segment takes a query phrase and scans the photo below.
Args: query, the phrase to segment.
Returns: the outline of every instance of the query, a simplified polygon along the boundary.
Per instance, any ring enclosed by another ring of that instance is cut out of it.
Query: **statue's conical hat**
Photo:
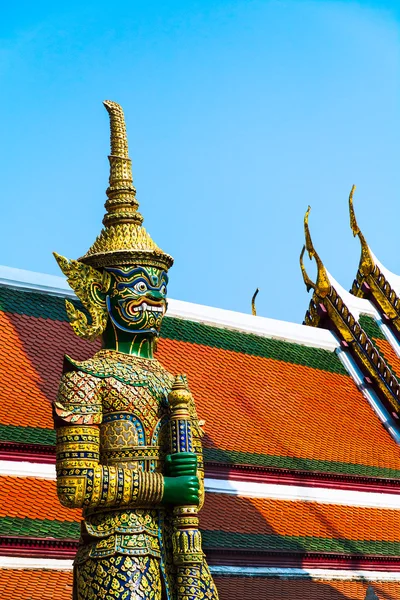
[[[94,243],[83,257],[78,260],[96,268],[130,265],[145,265],[167,269],[173,264],[173,258],[161,250],[155,243],[142,225],[143,217],[138,211],[138,202],[136,198],[136,190],[133,185],[131,165],[131,161],[128,156],[128,147],[124,115],[121,106],[114,102],[106,100],[104,104],[110,116],[111,140],[110,171],[109,186],[106,193],[108,198],[105,204],[106,212],[103,221],[104,227]]]

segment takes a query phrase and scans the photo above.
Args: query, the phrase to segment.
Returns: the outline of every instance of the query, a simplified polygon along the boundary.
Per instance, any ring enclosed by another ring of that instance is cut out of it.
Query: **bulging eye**
[[[160,289],[161,294],[166,295],[167,291],[166,285],[162,285],[162,287]]]
[[[135,290],[141,293],[143,293],[147,291],[147,285],[142,281],[137,283],[133,286]]]

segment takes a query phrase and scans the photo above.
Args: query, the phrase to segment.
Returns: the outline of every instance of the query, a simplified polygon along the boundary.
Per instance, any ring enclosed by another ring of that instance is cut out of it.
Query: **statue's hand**
[[[191,476],[195,476],[197,473],[197,457],[195,453],[189,452],[183,452],[167,455],[165,459],[165,474],[170,477]]]
[[[177,506],[184,505],[199,505],[199,481],[197,476],[189,476],[164,477],[164,490],[162,502],[166,504],[172,504]]]
[[[183,452],[166,456],[165,463],[164,492],[162,502],[177,505],[193,504],[198,506],[199,502],[199,481],[196,475],[197,471],[197,455],[191,452]]]

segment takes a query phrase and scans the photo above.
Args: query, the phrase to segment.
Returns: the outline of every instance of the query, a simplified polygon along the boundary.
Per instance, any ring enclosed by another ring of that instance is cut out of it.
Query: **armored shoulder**
[[[103,384],[102,380],[84,371],[77,369],[69,369],[67,364],[67,368],[61,378],[57,398],[53,405],[54,411],[54,418],[56,427],[69,424],[88,425],[101,423],[102,419],[102,390]]]

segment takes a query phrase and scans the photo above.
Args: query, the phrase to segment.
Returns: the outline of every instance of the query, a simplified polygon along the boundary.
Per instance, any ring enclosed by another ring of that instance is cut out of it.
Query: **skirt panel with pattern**
[[[123,555],[115,555],[100,559],[89,559],[82,564],[75,565],[74,572],[74,600],[165,600],[162,583],[159,560],[151,556],[143,556],[135,557]]]

